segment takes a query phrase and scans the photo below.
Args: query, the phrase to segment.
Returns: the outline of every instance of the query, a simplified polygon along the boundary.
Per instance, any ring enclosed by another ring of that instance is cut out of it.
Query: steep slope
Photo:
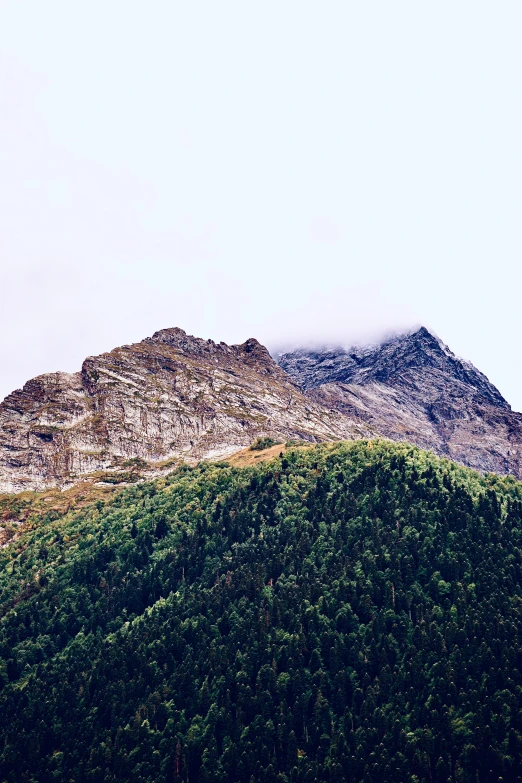
[[[111,781],[115,783],[250,783],[367,781],[371,783],[516,783],[522,768],[522,485],[510,478],[485,477],[405,445],[360,442],[295,450],[261,467],[238,470],[223,464],[184,468],[157,482],[128,488],[110,501],[64,514],[46,514],[0,555],[0,767],[3,781]]]
[[[267,435],[281,441],[298,438],[312,442],[380,436],[409,442],[478,469],[522,477],[522,415],[512,412],[507,402],[482,373],[458,358],[425,328],[372,348],[328,351],[299,350],[279,357],[279,366],[255,339],[231,346],[189,336],[177,328],[163,330],[137,344],[117,348],[108,353],[86,359],[79,374],[54,373],[37,377],[0,403],[0,493],[74,484],[84,478],[109,481],[128,480],[170,469],[181,459],[193,461],[223,457],[250,445],[257,436]]]
[[[0,405],[0,491],[7,492],[69,484],[84,476],[102,470],[125,470],[138,458],[154,463],[178,457],[197,459],[223,456],[246,446],[258,435],[269,435],[282,439],[301,438],[313,441],[351,436],[354,431],[347,417],[318,405],[303,395],[288,375],[279,368],[265,348],[252,338],[241,345],[230,346],[188,336],[182,329],[163,330],[137,344],[122,347],[84,361],[81,372],[72,374],[56,373],[41,376],[28,382],[23,389],[12,393]]]
[[[338,411],[389,438],[407,441],[449,457],[465,465],[487,471],[512,474],[522,479],[522,415],[511,411],[510,406],[495,387],[470,363],[460,360],[436,337],[424,328],[414,333],[394,338],[379,346],[363,349],[314,351],[302,349],[281,356],[278,363],[303,389],[309,398],[329,409]]]

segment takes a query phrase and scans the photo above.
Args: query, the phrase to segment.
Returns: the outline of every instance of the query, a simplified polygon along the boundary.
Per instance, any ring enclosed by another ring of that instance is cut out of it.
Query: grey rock
[[[486,377],[471,364],[458,358],[438,338],[423,327],[414,333],[393,338],[378,346],[350,349],[298,350],[282,355],[278,363],[301,387],[308,397],[329,410],[343,413],[354,422],[359,421],[388,438],[410,442],[466,465],[481,470],[513,475],[522,479],[522,415],[512,411],[508,403]]]

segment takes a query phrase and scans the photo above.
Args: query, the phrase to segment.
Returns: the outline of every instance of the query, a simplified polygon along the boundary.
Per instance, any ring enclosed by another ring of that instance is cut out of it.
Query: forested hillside
[[[5,782],[104,781],[151,783],[330,781],[463,783],[522,780],[522,485],[510,478],[482,476],[409,446],[363,441],[290,450],[282,457],[255,467],[233,468],[224,463],[185,468],[154,483],[135,485],[112,497],[67,513],[49,512],[0,553],[0,780]]]

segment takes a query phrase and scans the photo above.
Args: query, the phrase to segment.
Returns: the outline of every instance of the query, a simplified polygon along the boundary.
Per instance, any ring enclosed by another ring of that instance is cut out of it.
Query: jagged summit
[[[441,379],[446,387],[450,384],[455,384],[460,394],[483,400],[493,405],[507,409],[511,407],[488,379],[470,363],[457,358],[440,339],[423,326],[414,332],[392,337],[378,346],[329,349],[323,351],[302,349],[282,355],[279,359],[279,364],[303,389],[313,389],[328,383],[339,383],[363,385],[375,382],[394,385],[407,383],[416,385],[417,377],[421,373],[423,381],[423,392],[427,393],[430,383],[435,386],[434,393],[439,394]]]
[[[274,361],[266,348],[253,338],[240,345],[228,345],[187,335],[181,328],[163,329],[138,343],[120,347],[102,355],[86,358],[79,373],[56,373],[39,376],[8,396],[0,406],[0,491],[14,491],[66,485],[97,473],[124,470],[137,458],[155,464],[182,458],[194,460],[223,457],[249,445],[259,435],[267,435],[283,441],[294,438],[316,441],[352,437],[356,434],[351,424],[341,413],[327,411],[303,395],[292,380]]]
[[[270,372],[275,371],[274,362],[267,348],[254,338],[250,338],[241,344],[229,345],[223,342],[217,343],[210,339],[206,340],[189,335],[182,329],[177,327],[160,330],[154,333],[152,337],[141,341],[145,344],[164,344],[191,355],[202,357],[212,358],[228,356],[242,357],[246,362],[262,362]]]
[[[411,333],[395,336],[376,346],[317,350],[301,349],[279,356],[279,364],[305,392],[309,398],[331,410],[336,410],[377,430],[380,434],[395,440],[405,440],[471,466],[502,473],[511,473],[522,478],[522,415],[512,412],[508,403],[486,377],[470,363],[459,358],[435,335],[422,326]]]

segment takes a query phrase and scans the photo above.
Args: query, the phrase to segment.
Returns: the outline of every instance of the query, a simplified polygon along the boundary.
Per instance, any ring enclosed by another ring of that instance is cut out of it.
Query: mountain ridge
[[[408,442],[474,468],[522,478],[522,414],[515,413],[494,385],[472,364],[455,356],[448,347],[425,328],[387,339],[379,345],[354,348],[298,349],[273,359],[266,347],[252,337],[238,346],[191,336],[178,326],[158,331],[140,342],[84,359],[80,372],[44,374],[27,382],[0,402],[0,491],[7,492],[70,486],[87,477],[96,482],[123,480],[132,468],[133,478],[157,475],[181,461],[224,458],[249,446],[256,437],[268,436],[280,442],[296,439],[312,442],[379,437]]]
[[[125,471],[130,460],[141,459],[154,464],[172,460],[197,460],[224,457],[249,445],[259,435],[275,436],[284,440],[296,438],[315,442],[352,436],[352,426],[341,413],[327,410],[302,394],[292,379],[274,362],[266,348],[253,338],[240,345],[231,346],[190,336],[178,328],[160,331],[138,343],[116,348],[109,352],[85,359],[79,373],[50,373],[31,380],[0,403],[0,491],[9,492],[60,485],[67,486],[86,476],[109,470]]]

